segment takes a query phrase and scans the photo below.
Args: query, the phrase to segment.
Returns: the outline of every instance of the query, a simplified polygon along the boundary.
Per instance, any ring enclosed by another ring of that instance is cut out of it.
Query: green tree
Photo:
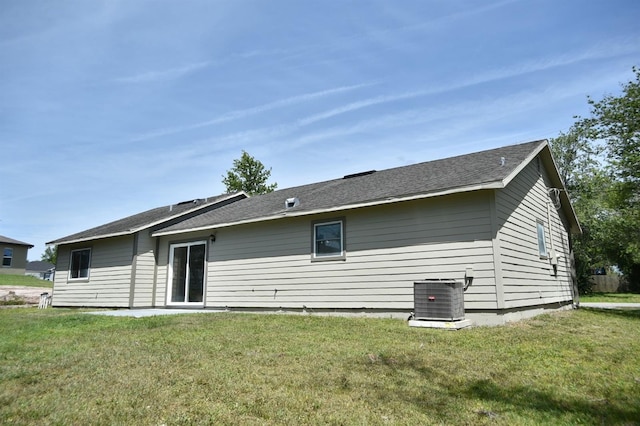
[[[570,192],[580,192],[580,187],[585,184],[594,173],[601,168],[598,157],[602,152],[602,147],[595,144],[587,138],[585,129],[577,125],[571,127],[567,133],[561,132],[559,136],[550,140],[551,149],[562,179],[566,187]]]
[[[564,182],[581,225],[583,233],[572,238],[578,287],[580,294],[590,293],[592,285],[590,279],[591,271],[596,267],[612,264],[604,248],[608,235],[604,232],[610,213],[606,193],[612,184],[612,180],[603,170],[599,157],[602,152],[602,146],[597,144],[585,137],[585,130],[578,125],[574,125],[567,133],[562,133],[556,138],[550,140],[551,149],[562,178]]]
[[[57,246],[52,247],[48,246],[42,255],[41,258],[42,261],[48,262],[54,265],[56,265],[57,257]]]
[[[233,166],[223,178],[222,182],[226,187],[227,192],[245,191],[247,194],[252,195],[268,193],[273,191],[277,188],[277,183],[269,184],[266,183],[271,174],[271,168],[267,169],[262,163],[243,150],[241,158],[233,160]]]
[[[640,68],[633,68],[636,79],[622,86],[622,95],[617,97],[610,95],[606,96],[600,101],[595,101],[589,97],[589,103],[592,108],[590,118],[583,119],[581,123],[589,133],[590,138],[604,140],[607,144],[607,152],[609,156],[612,172],[623,186],[619,188],[626,202],[638,202],[637,197],[640,184]]]
[[[603,169],[610,176],[610,185],[598,188],[598,196],[604,197],[607,208],[597,219],[600,231],[605,235],[599,242],[608,259],[620,268],[627,279],[632,290],[640,291],[640,103],[640,69],[634,67],[635,80],[622,85],[622,92],[620,96],[608,95],[598,102],[589,97],[588,101],[591,106],[591,117],[581,119],[575,124],[593,144],[604,143],[606,158]]]

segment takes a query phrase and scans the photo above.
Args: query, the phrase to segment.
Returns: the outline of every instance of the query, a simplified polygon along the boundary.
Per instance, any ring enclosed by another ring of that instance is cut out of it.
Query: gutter
[[[91,236],[70,240],[63,240],[65,239],[56,240],[49,242],[44,243],[48,245],[73,244],[76,243],[96,240],[109,238],[121,236],[125,236],[130,235],[138,231],[136,230],[129,230],[116,233],[100,235],[89,237]],[[139,229],[144,229],[143,227]]]

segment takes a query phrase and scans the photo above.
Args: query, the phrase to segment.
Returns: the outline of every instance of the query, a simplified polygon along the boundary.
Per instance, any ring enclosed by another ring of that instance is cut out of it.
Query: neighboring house
[[[53,306],[226,308],[232,310],[286,310],[342,313],[357,312],[407,317],[413,309],[413,283],[430,278],[464,279],[473,270],[473,282],[464,296],[465,316],[480,324],[497,324],[573,304],[570,258],[571,234],[581,230],[546,141],[538,141],[397,168],[348,175],[338,179],[280,190],[264,195],[247,197],[242,193],[211,199],[172,216],[171,211],[181,205],[157,209],[53,241],[58,247],[58,261],[54,289]]]
[[[23,275],[25,272],[25,268],[27,261],[27,256],[28,250],[34,246],[31,244],[20,241],[0,235],[0,248],[2,251],[2,261],[0,269],[0,274],[12,274]]]
[[[30,261],[32,262],[27,262],[25,270],[25,275],[32,276],[44,280],[53,281],[55,266],[49,262],[43,261]]]

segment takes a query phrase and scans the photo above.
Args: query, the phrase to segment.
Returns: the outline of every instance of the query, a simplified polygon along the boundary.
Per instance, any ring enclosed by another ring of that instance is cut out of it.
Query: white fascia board
[[[570,217],[569,219],[575,224],[575,231],[581,234],[582,233],[582,229],[573,206],[568,195],[565,185],[559,175],[558,168],[550,151],[551,166],[554,170],[548,170],[549,173],[555,174],[562,187],[561,197],[563,198],[563,209],[569,210],[566,212]],[[551,150],[548,140],[544,140],[537,149],[532,152],[514,171],[503,180],[503,186],[505,187],[532,161],[543,151],[546,149]],[[542,160],[545,161],[544,157]]]
[[[297,217],[308,216],[323,213],[328,213],[367,207],[383,205],[407,201],[418,200],[459,193],[468,192],[491,189],[499,189],[504,188],[504,184],[500,181],[496,181],[472,186],[462,187],[436,192],[425,194],[420,194],[403,197],[391,197],[386,199],[354,204],[337,206],[329,208],[290,213],[284,212],[276,215],[259,217],[245,220],[215,224],[187,229],[167,231],[158,231],[151,234],[152,237],[165,236],[215,229],[223,228],[245,224],[261,222],[280,219],[287,217]]]
[[[131,234],[137,231],[133,231],[127,230],[129,231],[124,231],[116,233],[107,234],[89,237],[80,238],[72,240],[67,240],[59,242],[53,241],[45,243],[47,245],[64,245],[73,244],[90,241],[103,239],[122,236],[126,236]]]
[[[578,218],[577,214],[571,202],[565,183],[560,176],[559,169],[551,151],[549,145],[549,158],[551,161],[551,170],[560,184],[561,188],[560,196],[562,199],[562,207],[567,215],[568,215],[570,220],[576,226],[571,226],[571,230],[582,235],[583,231]]]
[[[506,187],[529,163],[535,159],[538,154],[544,150],[548,146],[548,142],[546,140],[540,144],[537,149],[533,151],[506,177],[503,180],[503,187]],[[508,161],[508,157],[506,160]]]
[[[243,191],[228,196],[217,201],[213,203],[204,204],[200,206],[166,218],[132,229],[129,230],[129,233],[132,233],[147,229],[171,220],[176,219],[187,214],[193,213],[205,208],[210,207],[238,196],[242,194],[248,199],[248,195]]]

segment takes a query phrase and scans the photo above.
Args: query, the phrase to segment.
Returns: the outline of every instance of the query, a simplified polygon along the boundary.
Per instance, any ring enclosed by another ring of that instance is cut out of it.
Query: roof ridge
[[[398,166],[377,170],[370,170],[363,172],[348,174],[343,176],[316,182],[309,183],[285,188],[278,189],[272,193],[281,193],[285,191],[290,191],[297,188],[302,188],[321,185],[331,182],[345,180],[345,178],[362,177],[362,176],[366,177],[375,174],[382,174],[393,171],[409,168],[423,166],[443,161],[453,161],[462,158],[475,156],[503,150],[516,147],[522,147],[528,145],[536,145],[547,142],[546,138],[534,141],[524,142],[507,145],[469,153],[465,154],[461,154],[449,157],[445,157],[424,161]],[[267,194],[260,194],[258,195],[254,195],[253,197],[265,195]]]

